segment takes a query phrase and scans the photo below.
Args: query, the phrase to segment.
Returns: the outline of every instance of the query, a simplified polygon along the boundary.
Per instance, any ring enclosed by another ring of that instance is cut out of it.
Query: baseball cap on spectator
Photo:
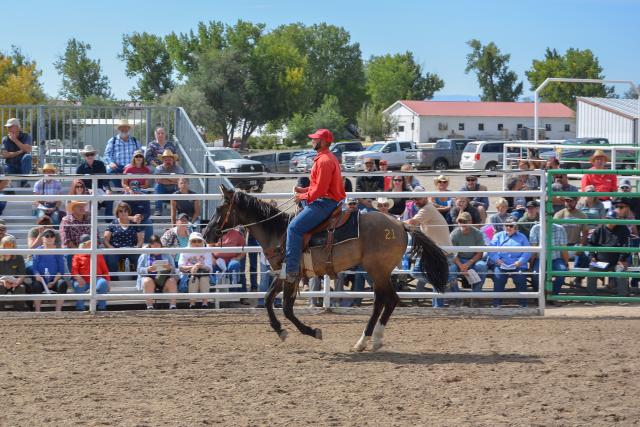
[[[515,217],[511,215],[504,220],[505,225],[506,224],[517,224],[518,219]]]
[[[333,142],[334,138],[332,132],[327,129],[318,129],[313,133],[308,135],[309,138],[314,139],[321,139],[329,143]]]
[[[48,229],[46,229],[42,234],[43,237],[56,237],[57,233],[56,231],[50,228]]]
[[[16,126],[21,127],[21,124],[19,119],[17,118],[9,118],[4,126],[8,128],[9,127]]]
[[[619,188],[625,188],[625,187],[630,189],[631,187],[631,180],[629,179],[622,179],[620,183]]]
[[[79,239],[79,244],[82,244],[91,241],[91,236],[88,234],[83,234]]]
[[[536,200],[531,200],[525,204],[527,208],[534,207],[539,207],[540,205],[540,203]]]
[[[197,232],[192,232],[189,236],[189,242],[196,240],[199,240],[204,242],[204,239],[201,233]]]
[[[183,212],[183,213],[178,214],[176,218],[177,221],[186,220],[186,222],[189,222],[190,218],[189,215]]]
[[[631,199],[626,197],[621,197],[623,198],[616,198],[612,199],[611,203],[614,207],[622,204],[628,206],[628,207],[631,206]]]
[[[617,214],[616,214],[615,210],[609,210],[606,215],[606,218],[612,219],[616,219],[617,218]]]
[[[577,199],[577,197],[567,196],[563,196],[562,199],[565,200],[569,200],[576,201]]]
[[[584,191],[587,192],[594,192],[596,191],[596,187],[593,185],[589,185],[585,187]]]

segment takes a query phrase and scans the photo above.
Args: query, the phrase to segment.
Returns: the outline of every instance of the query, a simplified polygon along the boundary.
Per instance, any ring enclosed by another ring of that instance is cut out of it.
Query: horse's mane
[[[290,221],[290,214],[283,213],[277,208],[261,200],[242,191],[235,191],[235,201],[237,208],[252,216],[252,222],[264,221],[266,228],[280,235],[286,233],[287,227]]]

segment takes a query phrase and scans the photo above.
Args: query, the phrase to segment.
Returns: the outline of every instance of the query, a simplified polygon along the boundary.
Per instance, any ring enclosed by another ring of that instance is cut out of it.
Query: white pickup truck
[[[364,159],[371,158],[377,163],[383,159],[387,161],[389,168],[398,168],[407,162],[407,151],[415,148],[414,142],[406,141],[383,141],[381,142],[376,142],[369,147],[365,147],[365,151],[351,152],[345,152],[342,156],[342,166],[345,171],[364,171]]]

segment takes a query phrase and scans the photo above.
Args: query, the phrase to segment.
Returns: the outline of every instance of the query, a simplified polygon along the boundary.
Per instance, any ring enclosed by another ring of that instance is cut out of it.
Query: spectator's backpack
[[[130,140],[135,143],[139,150],[141,147],[136,138],[132,135],[130,135]],[[110,143],[115,144],[118,135],[114,135],[107,143]]]

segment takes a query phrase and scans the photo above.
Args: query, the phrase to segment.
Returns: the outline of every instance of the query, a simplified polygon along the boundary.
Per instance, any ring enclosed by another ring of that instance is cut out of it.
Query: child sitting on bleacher
[[[210,276],[213,270],[213,255],[210,253],[183,253],[179,254],[178,267],[181,274],[180,284],[182,289],[186,285],[189,293],[199,293],[209,292],[210,286]],[[194,232],[189,235],[189,243],[188,247],[205,247],[205,242],[202,233]],[[201,303],[197,305],[195,300],[189,300],[189,308],[208,308],[208,299],[204,298]]]

